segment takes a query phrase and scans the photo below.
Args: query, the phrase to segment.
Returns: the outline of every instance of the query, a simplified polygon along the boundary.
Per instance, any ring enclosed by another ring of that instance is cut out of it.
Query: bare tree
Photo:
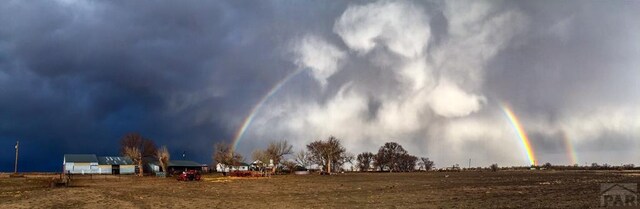
[[[128,156],[133,159],[135,158],[140,159],[136,163],[138,164],[138,168],[141,176],[143,175],[144,166],[147,158],[155,158],[157,149],[155,143],[151,139],[147,139],[143,137],[137,133],[127,133],[121,140],[121,154],[124,156]],[[136,156],[131,156],[131,154],[136,154]]]
[[[378,169],[380,172],[384,171],[385,168],[388,163],[387,160],[384,155],[379,152],[373,156],[374,161],[373,162],[374,167]]]
[[[214,152],[212,157],[214,161],[230,168],[232,167],[230,166],[236,165],[243,161],[244,159],[241,155],[235,152],[230,146],[223,142],[219,142],[221,143],[216,143],[214,146]]]
[[[428,158],[423,157],[421,158],[420,159],[420,163],[419,161],[420,167],[425,169],[425,171],[430,171],[434,166],[435,165],[433,161],[432,161]]]
[[[414,171],[415,169],[416,163],[418,160],[419,159],[415,156],[408,154],[405,153],[405,154],[400,155],[398,158],[398,163],[397,167],[399,171],[410,172]]]
[[[291,145],[285,140],[281,140],[283,141],[272,142],[269,144],[267,149],[266,150],[266,154],[273,160],[274,166],[272,172],[275,172],[278,164],[282,161],[283,157],[286,155],[292,154],[292,145]]]
[[[497,163],[495,163],[490,166],[491,171],[495,172],[499,170],[499,167]]]
[[[368,171],[370,168],[374,160],[374,154],[370,152],[364,152],[362,153],[357,155],[357,163],[358,161],[357,167],[358,167],[360,171]]]
[[[353,171],[353,167],[355,158],[354,154],[348,152],[344,152],[340,160],[341,163],[339,164],[343,165],[347,163],[349,163],[351,167],[351,171]]]
[[[290,173],[293,173],[295,170],[295,168],[298,164],[295,162],[290,160],[286,160],[282,162],[282,165],[289,170]]]
[[[336,137],[331,136],[325,141],[319,140],[311,143],[306,146],[310,155],[310,159],[312,162],[322,166],[330,174],[333,167],[339,167],[342,161],[341,158],[344,157],[345,149],[340,142]]]
[[[124,150],[124,156],[130,157],[133,161],[134,163],[138,164],[139,172],[139,176],[143,176],[143,175],[142,156],[140,150],[136,147],[125,147]]]
[[[140,152],[143,158],[150,157],[154,157],[156,154],[157,149],[155,143],[150,139],[145,138],[139,134],[137,133],[127,133],[121,140],[121,154],[125,154],[125,148],[128,147],[132,148],[133,147],[137,147]]]
[[[376,162],[380,166],[386,166],[391,173],[395,170],[399,170],[400,165],[400,161],[403,156],[407,154],[407,152],[402,146],[395,142],[387,142],[378,151],[376,160],[380,162]]]
[[[265,150],[257,149],[253,151],[252,156],[253,160],[255,161],[259,161],[262,163],[257,165],[260,170],[260,171],[264,171],[265,166],[269,161],[270,158],[269,157]]]
[[[163,146],[157,151],[156,156],[161,166],[163,171],[166,174],[168,174],[168,169],[167,171],[169,161],[170,159],[170,154],[166,146]]]
[[[300,150],[295,156],[295,160],[298,164],[306,169],[310,166],[310,157],[308,153],[304,150]]]

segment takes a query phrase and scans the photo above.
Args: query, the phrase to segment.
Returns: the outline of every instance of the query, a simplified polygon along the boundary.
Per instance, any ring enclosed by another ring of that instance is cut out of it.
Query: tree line
[[[395,142],[388,142],[379,148],[378,153],[366,152],[361,153],[356,156],[346,151],[340,140],[334,136],[330,136],[325,140],[316,140],[306,145],[305,148],[294,153],[293,148],[286,140],[270,142],[265,149],[257,149],[252,152],[252,159],[256,162],[263,162],[256,165],[259,169],[263,169],[272,163],[271,172],[279,171],[279,169],[285,169],[289,171],[308,169],[313,165],[317,165],[322,172],[330,173],[341,170],[346,163],[350,164],[360,171],[412,172],[417,169],[422,170],[430,170],[435,166],[434,162],[429,159],[424,157],[420,158],[410,154],[399,144]],[[228,145],[222,142],[214,145],[213,161],[230,167],[242,163],[245,159],[243,156],[236,152]]]
[[[379,148],[378,153],[364,152],[356,155],[349,153],[338,138],[331,136],[324,140],[317,140],[307,144],[304,148],[294,153],[293,146],[286,140],[270,142],[265,149],[255,149],[252,154],[253,161],[263,163],[256,165],[260,170],[270,167],[272,173],[285,169],[290,171],[297,170],[305,170],[310,168],[314,165],[318,166],[321,171],[329,173],[339,171],[347,164],[360,171],[375,171],[406,172],[418,170],[431,170],[435,164],[428,158],[419,158],[410,154],[399,144],[395,142],[388,142]],[[137,133],[126,133],[120,141],[120,155],[131,158],[134,164],[138,165],[138,174],[143,176],[145,165],[151,161],[157,161],[162,170],[166,173],[170,158],[169,149],[165,146],[157,147],[154,141]],[[221,142],[214,145],[212,160],[216,163],[220,163],[229,167],[238,165],[244,162],[245,158],[226,143]]]
[[[393,171],[408,172],[415,171],[417,165],[419,170],[424,170],[429,171],[436,165],[429,158],[423,157],[419,158],[410,154],[399,144],[395,142],[388,142],[379,148],[378,153],[365,152],[358,154],[357,158],[359,171],[369,171],[373,170],[395,172]]]

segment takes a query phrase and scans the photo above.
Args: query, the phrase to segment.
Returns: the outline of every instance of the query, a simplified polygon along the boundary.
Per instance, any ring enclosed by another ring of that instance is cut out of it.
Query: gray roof
[[[183,160],[170,160],[168,164],[169,167],[200,167],[203,165],[198,163],[197,162],[184,160]]]
[[[64,157],[65,162],[98,162],[97,158],[95,154],[65,154]]]
[[[133,163],[133,161],[128,157],[123,157],[105,156],[100,156],[102,157],[98,157],[98,163],[101,165],[132,165]]]

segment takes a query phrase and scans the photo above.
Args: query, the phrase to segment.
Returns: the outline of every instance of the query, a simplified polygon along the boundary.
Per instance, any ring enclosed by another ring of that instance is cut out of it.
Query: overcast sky
[[[287,139],[298,150],[311,141],[334,135],[339,138],[350,152],[376,151],[386,141],[400,142],[411,154],[433,158],[438,168],[455,164],[481,166],[497,163],[504,166],[529,164],[523,144],[502,109],[505,105],[511,108],[529,137],[539,163],[574,164],[567,149],[575,149],[575,163],[640,164],[640,2],[634,1],[221,1],[26,1],[10,0],[0,3],[0,171],[13,171],[14,141],[20,140],[21,171],[60,171],[64,153],[94,153],[100,155],[117,155],[120,138],[127,132],[138,132],[161,145],[167,145],[176,160],[185,151],[188,159],[210,164],[213,143],[224,141],[230,143],[256,105],[282,80],[289,77],[256,111],[237,148],[249,161],[251,150],[265,146],[269,141]]]

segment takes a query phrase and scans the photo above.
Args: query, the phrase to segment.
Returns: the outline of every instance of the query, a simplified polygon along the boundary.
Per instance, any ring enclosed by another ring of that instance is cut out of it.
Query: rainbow
[[[573,144],[571,140],[566,134],[563,130],[561,133],[561,137],[562,136],[564,142],[567,155],[567,159],[569,159],[570,163],[570,165],[573,165],[578,164],[578,160],[577,155],[574,148]]]
[[[518,119],[513,112],[506,104],[502,104],[501,106],[503,111],[511,123],[513,127],[517,133],[524,147],[530,164],[532,165],[536,165],[537,161],[529,139],[526,134],[526,133],[522,127],[522,126]]]
[[[282,79],[271,88],[259,101],[251,110],[246,118],[242,121],[240,128],[236,132],[232,141],[231,150],[235,150],[239,142],[242,138],[244,134],[254,118],[256,114],[266,102],[272,96],[281,89],[281,87],[285,85],[290,79],[304,70],[305,69],[301,68],[289,74]]]

